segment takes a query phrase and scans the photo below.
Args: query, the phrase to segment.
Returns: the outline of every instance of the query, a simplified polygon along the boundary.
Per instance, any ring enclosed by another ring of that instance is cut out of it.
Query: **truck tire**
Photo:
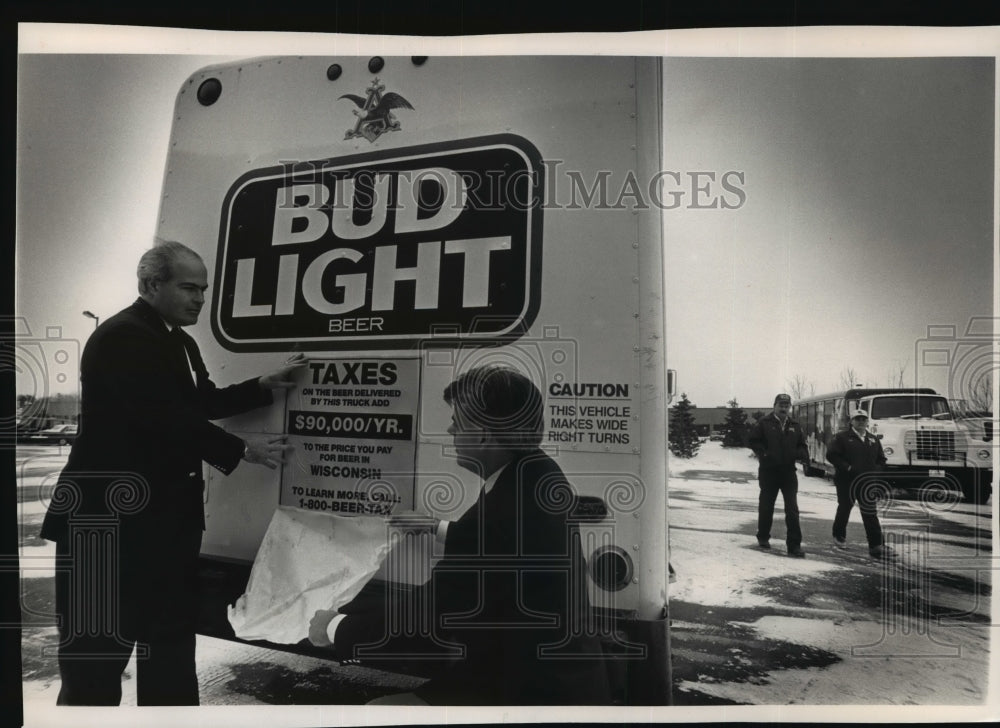
[[[952,484],[946,480],[933,480],[921,484],[917,494],[919,501],[926,506],[937,508],[951,508],[964,498],[964,486],[961,494],[955,490]]]
[[[963,496],[966,502],[977,504],[986,504],[992,493],[991,477],[985,475],[976,471],[965,474],[961,476],[961,484]]]
[[[821,469],[813,467],[810,463],[803,463],[803,472],[805,476],[812,477],[816,477],[824,475],[825,471]]]

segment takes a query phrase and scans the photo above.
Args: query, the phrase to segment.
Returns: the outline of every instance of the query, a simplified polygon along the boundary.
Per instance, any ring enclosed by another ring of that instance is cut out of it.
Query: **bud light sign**
[[[541,155],[527,140],[510,134],[287,165],[250,172],[231,186],[223,206],[211,325],[223,346],[234,351],[284,350],[294,345],[313,350],[404,348],[431,341],[491,344],[512,340],[526,332],[539,308],[543,181]]]

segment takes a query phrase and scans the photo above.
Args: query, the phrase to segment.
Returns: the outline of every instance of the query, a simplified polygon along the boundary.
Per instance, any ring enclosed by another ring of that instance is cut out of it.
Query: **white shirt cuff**
[[[444,544],[448,527],[450,521],[444,520],[440,520],[435,533],[435,539],[437,543]]]
[[[337,614],[327,626],[327,636],[331,643],[335,643],[335,635],[337,628],[341,622],[348,616],[344,614]]]

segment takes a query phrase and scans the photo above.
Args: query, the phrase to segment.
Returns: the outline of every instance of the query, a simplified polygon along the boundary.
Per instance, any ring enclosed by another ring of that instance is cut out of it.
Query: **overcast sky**
[[[87,309],[103,319],[129,304],[137,296],[135,270],[139,254],[153,243],[175,96],[186,76],[214,60],[206,56],[160,55],[85,55],[45,54],[18,57],[18,180],[15,307],[18,315],[24,317],[34,337],[44,338],[48,327],[60,327],[64,338],[81,346],[95,325],[80,312]],[[18,377],[18,392],[25,392],[26,377]]]
[[[665,169],[681,172],[741,172],[746,200],[739,209],[689,210],[690,192],[679,208],[665,211],[668,366],[677,370],[681,389],[699,406],[721,405],[735,395],[743,405],[764,405],[797,374],[814,384],[818,393],[835,388],[845,367],[851,366],[865,384],[883,384],[892,369],[903,366],[910,382],[919,370],[914,348],[930,324],[951,324],[962,334],[970,317],[993,313],[994,58],[885,59],[671,58],[665,63]],[[104,319],[135,299],[134,265],[154,234],[175,94],[190,72],[233,56],[130,55],[22,55],[18,67],[18,211],[16,307],[38,337],[50,326],[61,326],[64,338],[84,340],[94,325],[80,314],[86,308]],[[942,389],[948,384],[935,373],[919,382]]]
[[[939,374],[917,366],[916,346],[930,325],[954,325],[964,335],[970,317],[993,314],[994,68],[993,58],[924,59],[670,59],[665,66],[665,154],[667,169],[744,172],[745,203],[737,210],[671,210],[666,213],[668,351],[682,390],[701,406],[723,405],[731,396],[748,405],[769,404],[796,374],[815,384],[817,394],[835,389],[846,366],[854,369],[859,383],[884,386],[890,371],[903,366],[909,381],[943,390],[947,383]]]

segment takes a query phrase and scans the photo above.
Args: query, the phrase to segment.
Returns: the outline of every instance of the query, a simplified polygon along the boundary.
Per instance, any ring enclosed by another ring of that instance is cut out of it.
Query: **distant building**
[[[715,433],[721,433],[729,410],[727,406],[720,407],[692,407],[691,412],[696,430],[701,437],[708,437]],[[764,415],[772,411],[773,406],[748,407],[740,405],[747,416],[747,422],[752,425],[755,420],[754,414]]]
[[[17,414],[17,421],[16,430],[19,435],[34,432],[52,427],[59,424],[79,424],[79,397],[74,394],[57,394],[47,397],[43,397],[26,404]]]

